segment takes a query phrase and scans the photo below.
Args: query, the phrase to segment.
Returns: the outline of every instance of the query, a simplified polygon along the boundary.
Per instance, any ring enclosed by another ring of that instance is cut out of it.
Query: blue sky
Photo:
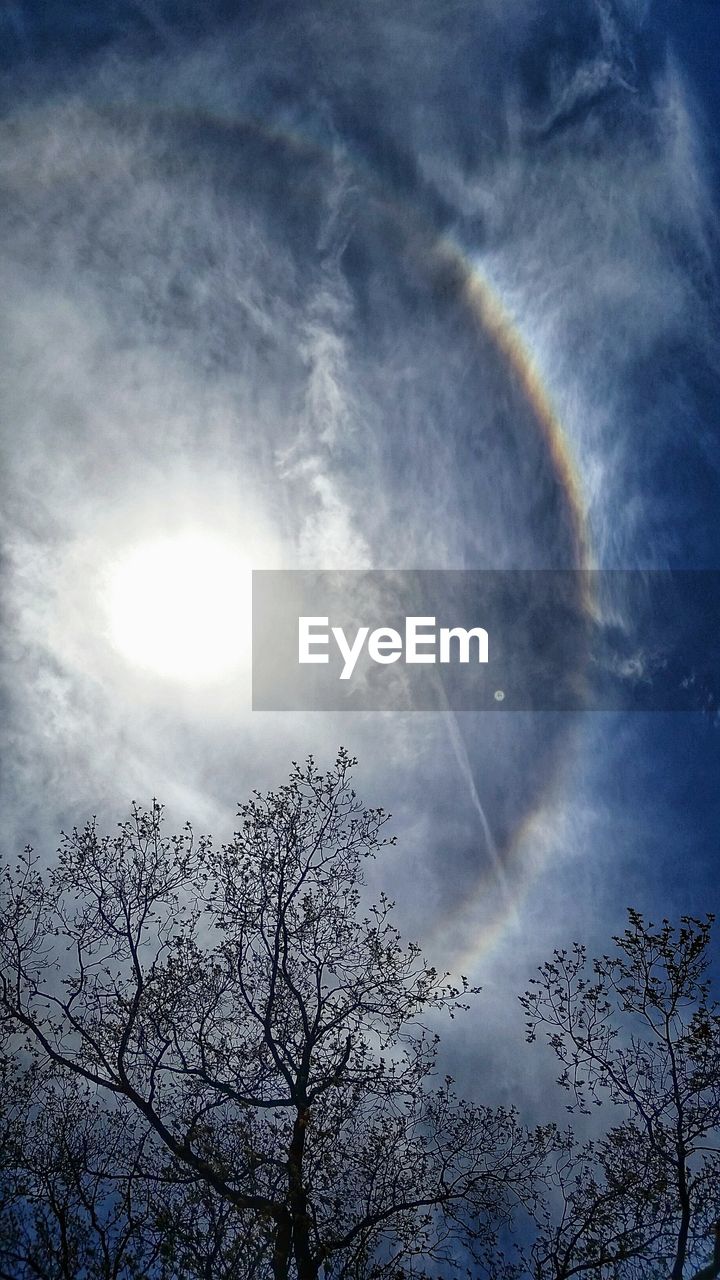
[[[719,729],[704,715],[531,716],[252,715],[245,672],[200,686],[136,666],[116,647],[106,614],[107,583],[127,552],[192,527],[260,567],[502,567],[573,563],[568,524],[572,504],[517,371],[460,297],[467,278],[490,290],[554,407],[579,491],[592,561],[605,568],[717,568],[720,554],[717,313],[718,85],[715,71],[720,5],[699,0],[561,0],[472,3],[202,4],[106,3],[3,6],[3,184],[8,212],[2,251],[6,411],[4,745],[5,839],[53,851],[58,830],[94,812],[112,824],[134,798],[166,800],[170,819],[229,833],[236,803],[251,787],[275,784],[297,754],[330,755],[341,742],[359,755],[358,790],[395,812],[399,852],[377,875],[397,896],[400,923],[450,965],[461,959],[485,985],[485,1027],[502,1027],[510,999],[550,947],[580,935],[601,948],[629,905],[664,916],[716,903]],[[493,1053],[467,1030],[455,1051],[497,1080],[516,1052],[501,1036]],[[440,269],[449,245],[459,264],[455,280]],[[513,1081],[533,1096],[533,1067]]]

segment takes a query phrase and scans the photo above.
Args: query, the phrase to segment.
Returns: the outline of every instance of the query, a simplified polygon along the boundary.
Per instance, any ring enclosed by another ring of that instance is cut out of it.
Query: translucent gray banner
[[[720,571],[576,570],[429,571],[257,571],[253,573],[253,710],[567,710],[698,710],[715,717],[720,689]]]

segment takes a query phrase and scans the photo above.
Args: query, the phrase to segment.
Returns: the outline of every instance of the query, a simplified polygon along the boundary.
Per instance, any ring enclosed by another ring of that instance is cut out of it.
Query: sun
[[[245,662],[251,646],[251,568],[239,548],[219,537],[199,532],[187,532],[141,542],[126,551],[115,563],[108,576],[106,603],[109,640],[127,662],[161,677],[186,683],[207,684],[227,678]]]

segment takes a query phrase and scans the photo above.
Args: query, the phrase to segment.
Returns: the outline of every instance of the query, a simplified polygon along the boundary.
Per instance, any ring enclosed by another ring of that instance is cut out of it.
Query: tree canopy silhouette
[[[219,849],[189,828],[166,835],[161,805],[134,809],[113,835],[102,835],[94,821],[63,836],[55,865],[46,870],[30,848],[2,873],[0,1015],[10,1040],[0,1059],[0,1280],[402,1280],[470,1275],[502,1280],[690,1280],[720,1275],[720,1234],[710,1243],[720,1211],[720,1009],[711,996],[708,965],[712,917],[653,926],[634,910],[612,953],[589,962],[584,946],[556,952],[522,998],[530,1041],[545,1032],[580,1124],[604,1102],[606,1121],[580,1134],[552,1123],[527,1129],[514,1111],[462,1099],[438,1068],[440,1018],[466,1009],[478,989],[435,971],[416,944],[402,944],[386,896],[371,904],[364,878],[365,863],[389,844],[386,813],[361,804],[351,785],[352,759],[343,750],[327,773],[311,759],[293,767],[287,783],[240,806],[238,831]]]
[[[81,1090],[115,1136],[112,1161],[98,1155],[97,1121],[85,1110],[85,1129],[49,1153],[70,1205],[83,1204],[88,1167],[94,1171],[97,1203],[85,1216],[85,1230],[108,1246],[107,1275],[168,1274],[186,1249],[183,1274],[189,1274],[194,1217],[206,1224],[231,1214],[236,1275],[313,1280],[317,1277],[396,1277],[454,1271],[470,1258],[480,1267],[517,1197],[529,1192],[539,1148],[512,1113],[458,1099],[449,1078],[437,1079],[435,1016],[467,1007],[468,983],[454,984],[425,962],[418,945],[404,945],[391,921],[393,904],[382,895],[374,906],[362,902],[363,864],[387,843],[385,811],[363,807],[349,783],[354,760],[341,751],[332,770],[322,773],[312,759],[294,767],[287,783],[242,805],[235,837],[218,849],[186,828],[178,835],[164,835],[162,807],[135,808],[113,837],[100,834],[94,821],[63,836],[56,865],[44,873],[31,849],[7,872],[1,941],[3,1013],[48,1091],[59,1119],[54,1138],[67,1136],[68,1089]],[[111,1224],[120,1204],[138,1206],[146,1183],[162,1189],[151,1214],[134,1212],[143,1247],[125,1242],[121,1268],[113,1272],[121,1235]],[[227,1230],[207,1275],[221,1275],[220,1255],[229,1248]]]
[[[616,952],[589,961],[583,944],[555,952],[522,998],[530,1041],[542,1030],[563,1067],[558,1081],[572,1098],[570,1108],[590,1115],[590,1109],[608,1102],[623,1118],[602,1145],[604,1176],[599,1184],[586,1170],[583,1182],[595,1183],[589,1206],[573,1177],[570,1198],[565,1178],[563,1227],[546,1232],[550,1256],[563,1258],[562,1267],[550,1273],[560,1280],[587,1270],[601,1258],[621,1276],[684,1278],[693,1259],[703,1250],[720,1214],[720,1005],[712,998],[709,976],[709,946],[713,918],[682,917],[677,927],[666,919],[657,927],[631,908],[627,930],[613,939]]]

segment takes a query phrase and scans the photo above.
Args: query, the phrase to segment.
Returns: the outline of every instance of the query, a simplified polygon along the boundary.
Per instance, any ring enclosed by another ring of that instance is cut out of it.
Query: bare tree
[[[562,1131],[550,1124],[545,1131],[547,1162],[543,1176],[538,1179],[538,1195],[529,1208],[532,1224],[529,1243],[518,1248],[524,1263],[524,1274],[536,1280],[569,1280],[573,1277],[587,1277],[592,1280],[656,1278],[663,1274],[662,1253],[670,1217],[662,1172],[647,1163],[647,1152],[634,1124],[628,1120],[596,1140],[579,1141],[571,1127]]]
[[[135,1280],[152,1275],[161,1253],[160,1233],[151,1229],[153,1213],[151,1184],[137,1175],[144,1156],[145,1141],[132,1114],[116,1107],[112,1114],[101,1114],[91,1091],[78,1080],[49,1077],[32,1067],[5,1075],[0,1104],[3,1121],[3,1166],[0,1172],[0,1277],[4,1280]]]
[[[713,1256],[710,1263],[692,1276],[692,1280],[715,1280],[720,1274],[720,1221],[713,1224],[712,1232],[713,1242]]]
[[[604,1203],[613,1210],[605,1231],[615,1232],[631,1207],[630,1237],[618,1240],[612,1272],[602,1260],[601,1239],[587,1251],[595,1236],[581,1231],[573,1247],[585,1270],[598,1275],[636,1276],[669,1274],[672,1280],[681,1280],[706,1251],[708,1231],[720,1208],[720,1008],[710,997],[708,954],[712,917],[700,920],[684,916],[677,928],[666,920],[657,928],[631,909],[628,929],[614,940],[616,952],[588,962],[585,948],[576,943],[571,951],[557,951],[520,1000],[528,1017],[528,1040],[533,1040],[542,1029],[562,1065],[561,1084],[574,1097],[571,1106],[589,1114],[592,1106],[607,1101],[623,1110],[627,1118],[603,1143],[604,1176],[600,1184],[583,1188],[582,1198],[590,1191],[589,1209],[596,1215]],[[631,1183],[613,1202],[607,1200],[608,1174],[630,1175]],[[631,1242],[636,1228],[641,1236],[637,1250]],[[645,1191],[639,1199],[632,1180]]]
[[[363,862],[387,844],[384,811],[362,807],[349,783],[353,760],[341,751],[334,768],[322,774],[311,759],[294,768],[287,784],[240,807],[240,826],[231,842],[215,851],[209,838],[196,841],[189,827],[169,838],[163,834],[161,806],[134,810],[113,837],[101,836],[94,822],[63,837],[56,866],[44,874],[31,850],[5,871],[0,993],[5,1020],[44,1069],[84,1082],[109,1115],[133,1115],[146,1145],[117,1152],[118,1173],[134,1179],[160,1178],[181,1200],[165,1199],[169,1254],[193,1251],[193,1212],[226,1221],[220,1251],[228,1249],[228,1222],[244,1244],[245,1274],[260,1277],[396,1277],[455,1272],[460,1256],[482,1262],[516,1198],[528,1195],[540,1149],[511,1112],[478,1106],[456,1098],[451,1079],[436,1079],[437,1014],[467,1007],[468,983],[455,985],[425,962],[417,945],[402,946],[387,898],[362,906]]]
[[[0,1173],[0,1280],[179,1280],[251,1280],[258,1272],[261,1249],[251,1225],[193,1174],[173,1166],[155,1135],[130,1104],[116,1097],[111,1107],[103,1106],[93,1087],[72,1075],[18,1069],[4,1074],[0,1089],[1,1161]]]

